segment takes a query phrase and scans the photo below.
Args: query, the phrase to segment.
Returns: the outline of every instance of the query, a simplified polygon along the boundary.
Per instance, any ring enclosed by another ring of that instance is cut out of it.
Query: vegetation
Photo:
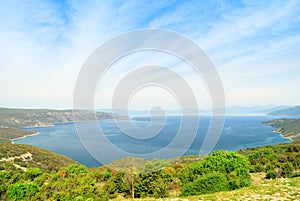
[[[253,200],[257,201],[276,200],[299,200],[300,194],[300,186],[299,188],[300,181],[300,177],[288,178],[280,178],[269,180],[265,179],[265,173],[251,173],[251,179],[252,183],[247,187],[235,190],[218,192],[209,194],[205,194],[196,196],[191,196],[185,197],[181,199],[177,198],[165,198],[159,200],[166,201],[172,201],[176,200],[181,201],[179,200],[186,201],[200,201],[198,200],[207,201],[217,201],[221,200],[236,201]],[[153,198],[146,198],[144,199],[139,199],[139,201],[154,201],[158,199]],[[128,201],[132,199],[122,199],[119,198],[115,200]]]
[[[250,165],[246,157],[240,155],[234,152],[218,151],[197,162],[193,163],[182,172],[181,179],[184,184],[182,195],[184,196],[191,195],[196,195],[206,193],[210,193],[219,191],[224,190],[231,190],[247,186],[251,183],[250,180],[249,169],[250,171]],[[218,183],[218,185],[214,184]]]
[[[278,119],[266,122],[264,122],[264,123],[276,128],[275,132],[279,132],[285,137],[287,137],[292,139],[296,142],[299,143],[300,141],[300,119],[292,119],[285,118],[281,119]]]
[[[63,123],[77,121],[89,121],[94,120],[95,116],[93,112],[89,111],[79,110],[74,111],[72,110],[60,110],[38,109],[16,109],[0,108],[0,143],[11,143],[11,139],[19,138],[24,136],[31,135],[36,132],[32,131],[24,131],[19,128],[29,127],[48,126],[52,125],[56,123]],[[128,117],[109,113],[96,112],[96,116],[97,120],[104,120],[118,118],[126,118]],[[73,112],[74,112],[76,117],[74,120]]]
[[[66,157],[52,152],[44,149],[28,145],[16,144],[0,144],[0,171],[5,170],[10,170],[14,171],[18,169],[21,170],[27,170],[25,177],[29,179],[31,178],[30,174],[34,175],[33,171],[35,171],[35,169],[29,169],[32,168],[38,168],[45,172],[57,171],[64,166],[68,166],[69,164],[76,163],[75,161]]]
[[[156,159],[152,161],[148,161],[139,167],[135,167],[131,166],[127,169],[118,170],[105,167],[93,168],[89,169],[82,165],[78,164],[71,164],[65,167],[54,170],[53,168],[45,170],[33,166],[29,167],[25,170],[17,168],[9,168],[6,166],[14,166],[7,162],[5,169],[1,171],[0,180],[3,185],[0,186],[1,192],[1,199],[14,200],[85,200],[101,200],[112,199],[120,197],[128,198],[132,196],[136,198],[143,198],[147,197],[160,198],[168,197],[177,192],[182,192],[181,195],[190,195],[221,191],[239,188],[250,184],[249,175],[249,165],[245,157],[233,152],[218,151],[208,156],[202,160],[187,164],[170,163],[169,161]],[[192,173],[187,182],[184,176],[188,173]],[[207,167],[203,171],[199,168]]]
[[[58,164],[58,154],[51,158],[52,153],[42,149],[25,145],[1,144],[1,158],[18,156],[29,152],[33,154],[28,160],[6,161],[1,161],[2,169],[0,172],[0,199],[5,200],[95,200],[124,199],[132,197],[152,199],[185,196],[197,196],[194,198],[203,198],[199,195],[206,194],[202,196],[206,199],[209,194],[216,199],[220,195],[237,195],[232,193],[217,193],[221,191],[232,192],[237,189],[245,189],[234,192],[239,192],[256,189],[251,182],[255,183],[256,181],[250,179],[250,175],[264,175],[264,179],[261,178],[261,182],[269,182],[270,179],[277,181],[282,178],[290,178],[298,176],[298,172],[300,161],[300,145],[293,144],[272,146],[242,150],[238,152],[217,151],[201,159],[193,156],[185,156],[183,161],[189,161],[189,163],[180,163],[179,160],[161,160],[157,159],[150,161],[140,159],[126,158],[119,161],[123,168],[116,168],[118,163],[114,162],[114,167],[110,168],[106,166],[89,169],[83,165],[74,163],[62,165],[68,158],[61,158]],[[133,161],[140,165],[125,165],[124,161],[128,162]],[[26,169],[19,168],[15,165],[22,167],[26,167]],[[291,181],[299,181],[295,179]]]
[[[0,126],[5,127],[20,128],[25,127],[48,126],[57,123],[61,123],[77,121],[90,121],[94,119],[95,114],[98,120],[102,120],[118,118],[125,118],[125,116],[118,115],[109,113],[98,112],[94,113],[95,112],[84,110],[61,110],[39,109],[16,109],[0,108]],[[76,118],[74,121],[73,112],[76,114]]]
[[[229,200],[275,200],[279,197],[284,197],[288,199],[294,199],[299,198],[300,168],[300,145],[297,140],[292,143],[246,149],[237,152],[217,151],[205,157],[193,156],[186,156],[168,160],[155,159],[150,161],[131,157],[124,158],[109,165],[90,169],[63,156],[33,146],[9,144],[0,144],[0,200],[68,200],[86,201],[99,200],[140,198],[148,200],[163,199],[182,196],[190,200],[219,200],[225,198]],[[283,127],[285,131],[296,132],[297,126],[288,127],[280,121],[275,125]],[[293,121],[284,121],[289,125],[294,125]]]
[[[21,129],[11,128],[1,128],[0,126],[0,143],[11,143],[12,138],[13,139],[20,138],[27,135],[31,135],[35,133],[34,131],[20,130]]]

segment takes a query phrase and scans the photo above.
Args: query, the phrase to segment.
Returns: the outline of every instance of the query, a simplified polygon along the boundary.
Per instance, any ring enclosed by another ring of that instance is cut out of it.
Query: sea
[[[30,136],[14,141],[15,144],[27,144],[43,148],[64,155],[89,167],[99,166],[127,156],[134,156],[148,159],[157,158],[169,158],[184,155],[199,155],[201,147],[204,141],[211,122],[211,116],[204,116],[198,117],[199,123],[196,132],[193,133],[189,128],[185,129],[183,134],[186,141],[190,140],[190,143],[177,143],[173,146],[174,140],[178,134],[182,120],[182,116],[168,116],[164,121],[159,117],[155,117],[151,119],[148,117],[136,117],[129,120],[122,121],[130,121],[135,125],[141,128],[147,129],[148,125],[162,127],[155,135],[145,138],[139,136],[140,129],[129,128],[131,135],[128,135],[126,129],[120,129],[114,120],[106,120],[97,122],[98,127],[101,129],[103,136],[96,137],[100,134],[95,130],[95,122],[67,123],[56,124],[49,127],[42,127],[24,128],[24,130],[32,130],[40,133],[38,135]],[[291,140],[280,135],[280,133],[273,132],[274,128],[268,125],[261,123],[279,118],[281,116],[226,116],[223,130],[211,150],[223,150],[234,151],[254,147],[284,143],[290,142]],[[93,146],[98,149],[90,149],[91,143],[86,143],[85,138],[78,131],[78,126],[85,129],[89,139],[93,139]],[[194,117],[189,117],[192,121]],[[153,153],[162,153],[160,154],[151,154]],[[122,152],[122,154],[117,153]]]

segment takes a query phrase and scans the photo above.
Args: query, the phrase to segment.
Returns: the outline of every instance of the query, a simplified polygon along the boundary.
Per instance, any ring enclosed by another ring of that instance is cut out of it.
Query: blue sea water
[[[213,150],[236,150],[260,146],[283,143],[290,142],[290,140],[282,137],[279,133],[271,132],[274,128],[261,123],[280,117],[268,116],[226,116],[225,123],[222,134]],[[19,140],[15,140],[14,143],[19,144],[28,144],[44,148],[69,157],[89,167],[103,165],[92,157],[82,144],[79,137],[74,123],[59,124],[49,127],[24,128],[24,129],[38,131],[39,135],[27,137]],[[177,134],[180,124],[181,118],[177,116],[171,116],[167,118],[166,123],[161,131],[154,137],[147,139],[137,139],[127,135],[117,127],[114,121],[100,121],[98,122],[105,135],[110,142],[120,149],[130,153],[144,154],[146,159],[147,154],[153,152],[158,151],[169,145]],[[188,147],[181,147],[178,145],[173,149],[185,149],[185,155],[198,154],[209,126],[211,118],[208,116],[201,116],[197,134],[192,144]],[[131,119],[135,124],[141,127],[147,127],[151,121],[148,117],[139,117]],[[103,155],[107,155],[111,161],[118,159],[118,156],[115,156],[105,149],[100,146],[99,150]],[[91,122],[78,123],[88,130],[90,136],[96,135],[92,129]],[[153,119],[152,124],[161,124],[159,117]],[[189,129],[186,129],[186,138],[190,137]],[[164,154],[163,158],[174,157],[172,154],[169,156]],[[135,132],[133,129],[131,132]]]

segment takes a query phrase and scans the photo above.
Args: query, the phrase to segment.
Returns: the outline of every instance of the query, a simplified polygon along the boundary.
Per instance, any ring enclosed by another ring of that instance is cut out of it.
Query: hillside
[[[263,122],[266,124],[276,128],[274,131],[276,132],[280,132],[284,137],[287,137],[293,139],[295,142],[295,140],[300,141],[300,119],[294,119],[284,118],[282,119],[278,119],[266,122]]]
[[[16,128],[29,127],[48,126],[52,125],[56,123],[63,123],[70,122],[74,121],[73,114],[73,110],[61,110],[39,109],[16,109],[0,108],[0,127],[12,127]],[[90,121],[94,119],[94,113],[90,111],[82,110],[75,110],[76,117],[76,121]],[[115,118],[127,118],[126,116],[116,115],[111,114],[113,113],[96,112],[96,116],[98,120],[107,120]]]
[[[15,169],[20,169],[25,170],[31,167],[36,167],[46,172],[56,171],[60,168],[76,162],[69,158],[44,149],[32,146],[20,144],[0,144],[0,169],[5,169],[7,170],[12,168]]]
[[[10,143],[12,139],[19,138],[25,136],[34,134],[34,131],[25,131],[19,128],[30,127],[50,126],[56,123],[60,123],[73,122],[74,120],[73,114],[73,110],[61,110],[39,109],[18,109],[0,108],[0,143]],[[76,118],[75,121],[79,122],[90,121],[94,120],[95,113],[90,111],[82,110],[76,110],[75,113]],[[110,113],[100,112],[96,112],[96,116],[98,120],[110,120],[116,118],[128,118],[127,116],[114,114]]]
[[[12,139],[21,138],[21,137],[35,134],[37,132],[32,131],[22,130],[15,128],[1,128],[0,126],[0,143],[11,143],[11,141]]]
[[[300,115],[300,106],[294,106],[296,107],[292,107],[284,109],[278,110],[268,113],[268,115],[280,115],[284,116],[293,115]]]

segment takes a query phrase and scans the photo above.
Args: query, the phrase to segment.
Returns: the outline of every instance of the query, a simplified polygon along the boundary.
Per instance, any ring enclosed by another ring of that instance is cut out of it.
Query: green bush
[[[250,168],[252,173],[263,172],[265,171],[265,168],[263,164],[258,164],[260,163],[254,165],[253,164],[251,168]]]
[[[26,198],[30,198],[34,196],[35,196],[35,194],[39,192],[39,189],[37,185],[30,183],[26,184],[10,184],[7,189],[7,197],[12,200],[23,200]]]
[[[43,174],[42,170],[41,170],[38,168],[30,168],[25,172],[24,176],[26,180],[31,180],[31,181],[35,179],[37,177]]]
[[[271,170],[267,172],[265,178],[268,179],[273,179],[277,178],[277,175],[275,170]]]
[[[288,177],[292,176],[293,172],[293,165],[289,162],[282,164],[281,169],[281,176],[284,177]]]
[[[300,152],[300,145],[298,144],[290,144],[287,149],[286,152]]]
[[[155,172],[147,172],[139,174],[135,179],[134,187],[135,191],[135,197],[138,198],[148,197],[163,198],[168,196],[168,182],[171,182],[173,178],[171,174],[167,171],[163,169]]]
[[[265,170],[266,172],[275,170],[275,165],[273,164],[268,163],[265,168]]]
[[[88,173],[88,168],[85,166],[81,164],[70,164],[70,165],[64,168],[59,169],[62,170],[66,170],[68,174],[72,174],[77,175],[85,173]]]
[[[202,194],[211,193],[228,190],[228,181],[226,175],[222,173],[214,172],[216,173],[210,173],[203,176],[188,184],[184,186],[182,192],[181,191],[181,196],[199,195]]]
[[[105,171],[103,175],[103,177],[104,181],[105,181],[112,177],[112,173],[109,171]]]
[[[0,183],[0,199],[5,192],[6,192],[6,188],[5,185]]]
[[[266,165],[268,163],[275,163],[278,157],[278,155],[274,153],[273,149],[269,148],[261,148],[255,151],[251,154],[248,156],[250,164],[253,165],[259,164]]]
[[[250,165],[246,157],[239,154],[235,152],[220,151],[216,151],[204,159],[197,162],[193,163],[188,167],[183,175],[187,176],[188,180],[193,181],[200,176],[210,173],[217,172],[223,173],[226,175],[231,175],[231,178],[228,178],[228,180],[232,178],[233,183],[229,182],[229,186],[231,183],[233,184],[229,189],[235,189],[241,187],[246,186],[250,184],[250,175],[249,173]]]
[[[250,169],[250,165],[246,157],[238,154],[239,153],[234,152],[220,151],[216,151],[202,160],[193,163],[187,168],[183,171],[181,175],[181,179],[183,183],[183,189],[187,189],[184,191],[184,195],[190,195],[194,194],[194,187],[197,186],[194,182],[197,181],[203,181],[199,178],[203,178],[206,175],[214,174],[218,173],[221,174],[226,175],[226,188],[224,187],[225,183],[223,181],[222,186],[217,186],[219,187],[214,190],[220,189],[221,190],[231,190],[246,186],[247,186],[251,183],[249,171]],[[217,180],[217,178],[222,178],[224,177],[214,175],[213,179]],[[189,192],[190,187],[192,189]]]

